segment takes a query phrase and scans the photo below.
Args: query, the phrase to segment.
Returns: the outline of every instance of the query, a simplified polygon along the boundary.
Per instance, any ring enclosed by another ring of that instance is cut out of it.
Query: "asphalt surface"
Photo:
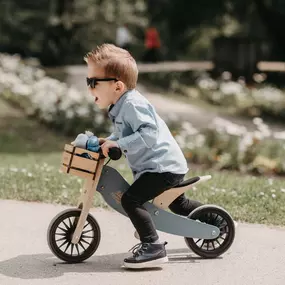
[[[159,232],[161,240],[168,241],[167,249],[169,262],[161,268],[140,271],[128,270],[122,267],[124,257],[129,256],[128,250],[138,242],[133,235],[134,230],[129,220],[125,217],[113,211],[92,208],[91,213],[97,220],[101,228],[102,238],[98,249],[95,254],[83,263],[77,264],[66,264],[53,255],[47,246],[46,235],[48,226],[53,217],[61,211],[69,207],[58,205],[0,200],[0,224],[1,228],[0,247],[0,285],[40,284],[65,285],[97,284],[104,285],[114,284],[119,285],[173,284],[214,285],[255,285],[281,285],[285,284],[285,272],[284,267],[285,257],[285,228],[270,227],[261,225],[239,224],[234,244],[222,257],[212,260],[201,259],[188,249],[183,238]]]

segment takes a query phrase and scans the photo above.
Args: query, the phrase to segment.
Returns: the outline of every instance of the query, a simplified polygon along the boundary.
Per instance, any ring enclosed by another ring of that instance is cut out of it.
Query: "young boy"
[[[109,137],[99,139],[103,153],[107,158],[109,148],[119,147],[125,155],[134,176],[134,182],[122,197],[121,204],[134,226],[141,240],[141,244],[133,250],[133,256],[124,260],[125,267],[140,268],[156,265],[168,261],[165,249],[165,244],[160,241],[150,215],[143,206],[143,204],[183,181],[184,175],[188,172],[187,162],[180,148],[165,123],[156,112],[150,102],[135,89],[138,77],[138,69],[135,61],[128,51],[110,44],[103,44],[87,54],[85,58],[88,68],[87,84],[96,104],[101,109],[109,107],[109,116],[114,125],[114,131]],[[192,210],[201,205],[201,203],[188,200],[183,194],[170,204],[169,209],[175,213],[187,216]]]

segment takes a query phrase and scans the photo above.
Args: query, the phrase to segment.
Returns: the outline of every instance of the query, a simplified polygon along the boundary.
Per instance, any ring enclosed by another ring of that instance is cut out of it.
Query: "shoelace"
[[[148,247],[148,243],[139,243],[137,244],[129,250],[131,252],[132,250],[133,256],[138,256],[142,254],[143,254],[143,253]]]

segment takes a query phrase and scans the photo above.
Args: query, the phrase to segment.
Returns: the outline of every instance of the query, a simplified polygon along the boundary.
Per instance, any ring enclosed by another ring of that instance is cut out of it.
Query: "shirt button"
[[[124,153],[127,153],[127,150],[124,150]]]

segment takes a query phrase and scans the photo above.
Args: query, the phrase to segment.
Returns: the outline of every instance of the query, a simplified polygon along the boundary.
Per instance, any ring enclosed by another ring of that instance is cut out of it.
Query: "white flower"
[[[0,56],[0,64],[8,71],[12,71],[16,72],[19,67],[20,63],[21,65],[20,59],[21,58],[17,55],[10,56],[1,54],[3,55]]]
[[[199,87],[199,88],[204,89],[212,90],[217,88],[218,85],[217,82],[212,79],[208,77],[209,78],[199,78],[196,82]]]
[[[32,89],[31,86],[23,84],[19,84],[12,86],[11,91],[14,93],[16,93],[20,95],[27,96],[31,94],[32,93]]]
[[[89,114],[89,108],[86,106],[81,106],[79,105],[76,109],[76,113],[77,113],[79,117],[87,117]]]
[[[262,73],[258,74],[259,73],[255,73],[254,75],[253,73],[253,78],[255,82],[259,83],[263,82],[266,78],[267,77],[266,74]]]
[[[36,79],[40,79],[44,77],[45,76],[45,72],[44,71],[40,69],[36,69],[35,72],[34,77],[35,75]]]
[[[223,80],[230,80],[232,78],[232,74],[230,72],[226,71],[224,71],[221,76]]]
[[[184,137],[183,138],[180,134],[175,137],[175,138],[177,142],[180,146],[180,147],[184,148],[186,144]]]
[[[222,82],[220,85],[220,89],[223,94],[228,95],[234,94],[238,94],[243,92],[243,86],[240,84],[236,82],[232,82],[232,81],[230,82]]]
[[[252,92],[252,96],[258,101],[270,102],[273,103],[284,102],[284,95],[281,90],[278,89],[273,87],[267,86],[260,89],[254,89]]]
[[[256,117],[253,119],[253,123],[256,125],[259,125],[263,123],[263,119],[258,117]]]
[[[204,145],[206,138],[204,135],[200,134],[199,134],[195,136],[195,143],[197,147],[200,147]]]
[[[105,119],[103,114],[102,113],[98,113],[94,119],[96,124],[97,124],[101,125],[104,121],[104,119]]]
[[[195,128],[194,128],[190,122],[186,121],[182,122],[182,128],[186,131],[187,135],[194,135],[199,133],[199,131]]]
[[[270,137],[272,134],[271,130],[269,128],[266,124],[260,124],[258,127],[258,129],[261,133],[263,137]]]
[[[195,147],[194,143],[190,141],[191,142],[187,142],[186,144],[186,148],[191,149],[193,149]]]
[[[222,99],[223,98],[223,94],[222,96],[221,92],[215,91],[212,93],[212,98],[214,101],[218,101]]]
[[[225,133],[236,136],[241,136],[247,132],[247,131],[246,127],[235,124],[225,119],[221,118],[217,117],[219,118],[215,118],[210,126],[212,128],[216,129],[218,132]]]
[[[255,138],[259,140],[263,140],[264,138],[263,133],[259,131],[254,131],[253,135],[254,135]]]
[[[281,132],[277,132],[273,133],[273,137],[277,139],[284,140],[285,140],[285,131]]]
[[[18,168],[12,167],[11,166],[10,171],[14,172],[18,172],[20,170]]]
[[[68,119],[72,119],[73,118],[75,113],[72,109],[68,109],[66,112],[66,116]]]

